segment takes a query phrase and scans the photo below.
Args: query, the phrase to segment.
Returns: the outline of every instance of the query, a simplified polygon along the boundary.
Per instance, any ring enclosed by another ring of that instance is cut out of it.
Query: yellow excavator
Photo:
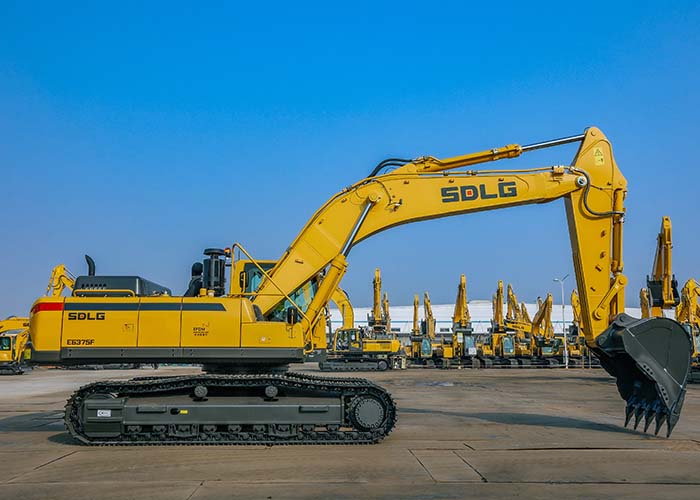
[[[419,304],[417,294],[414,298],[414,323],[413,334],[411,337],[411,361],[413,365],[434,366],[440,366],[446,353],[443,349],[443,344],[442,340],[436,337],[436,320],[433,314],[432,307],[428,292],[424,292],[423,300],[424,308],[424,317],[418,326],[417,316]],[[451,348],[446,346],[448,358],[454,357],[454,353]]]
[[[564,343],[562,339],[558,338],[554,335],[554,328],[551,318],[552,314],[553,300],[552,294],[550,292],[544,301],[539,296],[537,300],[538,306],[538,310],[532,320],[531,335],[534,346],[534,354],[544,365],[554,366],[558,365],[563,356]]]
[[[657,244],[652,269],[652,274],[647,276],[647,287],[640,291],[640,304],[643,318],[664,316],[664,310],[674,310],[680,304],[680,295],[678,289],[678,283],[672,270],[672,226],[670,217],[664,215],[657,238]]]
[[[518,363],[520,366],[527,367],[532,365],[534,353],[534,342],[531,334],[532,322],[526,307],[524,303],[519,303],[516,295],[510,282],[507,287],[507,311],[505,319],[505,324],[506,328],[514,332],[514,353]]]
[[[458,351],[457,357],[462,365],[471,365],[477,354],[476,343],[468,304],[466,286],[466,276],[462,274],[459,282],[452,319],[452,334],[451,341],[453,346],[453,350]]]
[[[568,336],[567,343],[569,351],[569,358],[570,364],[585,366],[587,362],[588,354],[584,335],[580,332],[581,317],[580,300],[577,291],[573,289],[570,300],[572,309],[572,322],[568,329]]]
[[[700,382],[700,286],[696,280],[691,278],[686,282],[681,291],[680,302],[676,309],[676,320],[682,324],[690,336],[693,346],[693,351],[691,367],[691,376],[690,380],[693,382]]]
[[[512,329],[507,324],[507,320],[504,316],[504,288],[503,281],[499,280],[496,293],[492,297],[492,307],[493,315],[490,328],[488,334],[482,337],[481,352],[480,360],[484,367],[501,366],[517,366],[518,364],[516,357],[515,346],[515,334]]]
[[[420,300],[418,294],[414,294],[413,309],[412,326],[409,339],[409,344],[406,349],[409,359],[412,363],[422,364],[421,360],[421,353],[423,337],[419,318]]]
[[[19,317],[11,316],[3,320],[0,320],[0,374],[9,374],[16,375],[24,373],[25,365],[30,356],[30,350],[28,349],[29,339],[29,319]]]
[[[433,309],[427,291],[423,297],[423,304],[425,312],[425,319],[421,322],[422,338],[420,352],[420,361],[439,368],[461,367],[465,364],[465,347],[471,346],[471,356],[476,354],[472,335],[471,320],[466,302],[466,277],[462,274],[457,291],[457,299],[452,320],[452,332],[448,333],[442,332],[436,333],[436,321],[433,315]]]
[[[373,304],[371,313],[367,315],[367,321],[373,338],[378,337],[392,336],[391,332],[388,295],[385,291],[382,299],[381,278],[380,268],[376,268],[373,283]]]
[[[347,269],[347,255],[357,243],[385,229],[411,222],[562,199],[566,210],[586,341],[603,366],[616,379],[618,391],[626,403],[624,420],[659,432],[664,425],[668,436],[680,417],[690,365],[691,343],[682,325],[669,318],[635,319],[623,314],[626,279],[622,272],[622,238],[627,182],[614,161],[611,144],[599,129],[592,127],[579,135],[522,146],[515,144],[451,158],[422,157],[412,160],[390,159],[380,163],[368,176],[337,193],[318,209],[269,272],[259,268],[264,279],[254,292],[236,295],[226,291],[224,252],[209,252],[204,260],[200,293],[195,296],[172,296],[167,288],[137,276],[78,276],[71,297],[41,297],[31,307],[32,361],[43,365],[94,362],[159,362],[202,363],[204,374],[198,375],[95,382],[78,389],[66,404],[65,423],[72,437],[85,444],[302,443],[376,443],[394,428],[397,407],[386,390],[368,380],[321,377],[283,371],[292,363],[301,363],[312,353],[326,351],[326,335],[314,335],[316,325],[325,321],[326,307]],[[471,166],[516,157],[531,151],[570,143],[580,144],[571,164],[518,170],[496,169],[476,171]],[[233,245],[232,256],[240,252],[255,266],[255,259],[239,244]],[[308,303],[296,292],[309,286]]]
[[[27,317],[12,316],[0,321],[0,374],[11,374],[16,375],[23,374],[31,356],[30,321]],[[74,278],[62,263],[53,268],[47,288],[46,297],[60,297],[65,289],[71,291],[74,283]]]
[[[388,369],[407,369],[407,356],[400,341],[395,333],[391,331],[388,298],[386,292],[380,304],[381,290],[381,282],[380,271],[376,269],[373,283],[374,293],[373,312],[368,315],[368,327],[354,328],[354,312],[346,293],[339,287],[333,294],[331,299],[339,308],[343,316],[343,327],[335,330],[333,334],[331,343],[324,359],[319,362],[319,368],[323,371],[384,371]]]

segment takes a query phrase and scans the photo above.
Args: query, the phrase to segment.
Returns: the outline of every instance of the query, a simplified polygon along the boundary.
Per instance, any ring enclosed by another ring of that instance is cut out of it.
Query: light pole
[[[564,277],[560,278],[554,278],[553,281],[560,283],[561,289],[562,327],[564,342],[564,355],[565,369],[568,369],[569,364],[568,347],[568,336],[566,331],[565,312],[565,307],[564,284],[565,280],[570,276],[567,273]]]

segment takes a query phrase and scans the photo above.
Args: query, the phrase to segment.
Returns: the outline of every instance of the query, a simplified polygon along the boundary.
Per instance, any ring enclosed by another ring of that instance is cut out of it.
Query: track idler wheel
[[[604,369],[616,379],[618,391],[627,404],[625,412],[625,427],[634,418],[634,429],[638,427],[643,417],[645,433],[655,419],[654,431],[656,435],[666,423],[666,436],[669,437],[680,416],[684,400],[692,355],[692,346],[688,335],[680,324],[668,318],[657,318],[637,319],[621,313],[608,329],[596,338],[597,347],[595,351]]]
[[[379,428],[383,424],[386,417],[386,409],[383,403],[375,397],[369,396],[357,396],[352,401],[350,407],[350,417],[355,427],[363,431],[371,431]]]

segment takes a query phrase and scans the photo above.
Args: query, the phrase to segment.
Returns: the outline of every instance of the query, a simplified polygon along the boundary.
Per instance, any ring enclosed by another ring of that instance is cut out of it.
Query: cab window
[[[11,350],[11,338],[9,337],[3,337],[1,338],[0,339],[0,350],[5,351]]]

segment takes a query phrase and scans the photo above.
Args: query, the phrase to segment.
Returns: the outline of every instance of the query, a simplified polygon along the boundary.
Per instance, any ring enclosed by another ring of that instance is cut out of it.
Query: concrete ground
[[[412,369],[407,371],[364,374],[390,390],[399,405],[399,421],[394,431],[382,444],[365,446],[285,446],[269,447],[203,446],[145,447],[87,447],[75,445],[62,427],[62,409],[69,392],[92,380],[152,375],[152,370],[106,371],[71,371],[40,369],[24,375],[0,377],[0,498],[27,499],[142,499],[279,498],[490,498],[513,497],[536,498],[700,498],[700,387],[690,386],[682,418],[670,440],[622,428],[624,407],[612,380],[601,370],[460,370]],[[183,374],[189,368],[162,368],[160,374]],[[316,371],[310,364],[303,370]]]

